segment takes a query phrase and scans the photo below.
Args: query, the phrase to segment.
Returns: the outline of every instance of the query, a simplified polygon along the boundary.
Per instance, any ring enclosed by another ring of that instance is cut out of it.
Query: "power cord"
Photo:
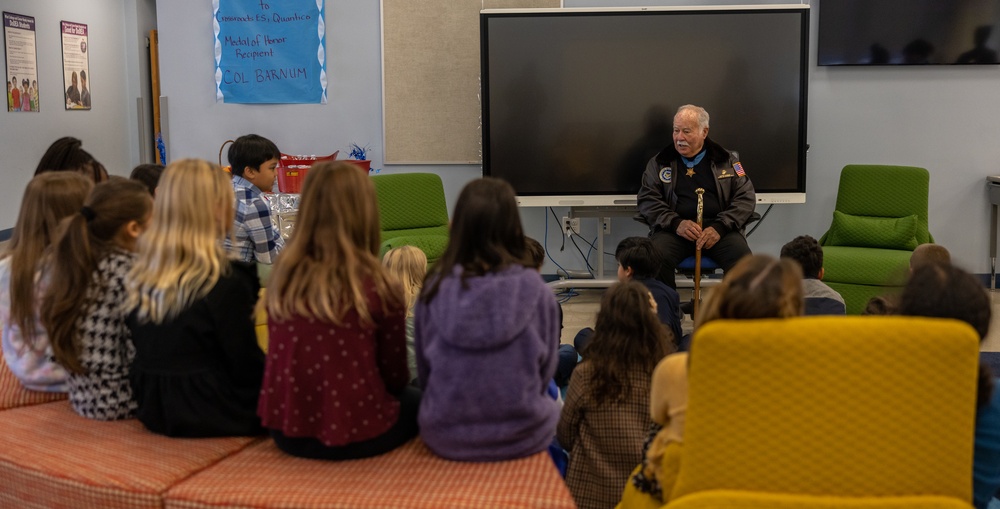
[[[596,243],[596,236],[594,241],[589,241],[585,238],[577,234],[573,234],[578,236],[581,240],[590,246],[592,250],[597,250]],[[606,251],[602,254],[614,258],[615,254]]]
[[[558,304],[562,304],[567,302],[574,297],[579,296],[579,293],[572,289],[566,289],[556,294]]]
[[[570,236],[570,239],[574,246],[582,257],[583,257],[588,271],[593,278],[594,274],[593,269],[589,261],[589,256],[583,253],[583,252],[579,245],[578,245],[574,236]]]
[[[555,213],[553,207],[547,207],[548,211],[550,212],[554,219],[557,224],[561,223],[560,222],[559,217]],[[562,244],[560,248],[560,252],[564,251],[565,247],[565,241],[566,235],[561,235],[562,239]],[[546,217],[546,225],[547,223],[547,216]]]
[[[545,224],[543,240],[543,248],[545,249],[546,255],[552,263],[556,265],[564,274],[568,272],[552,257],[548,248],[547,247],[547,241],[549,228],[548,221],[548,217],[546,214],[545,219]],[[565,244],[565,237],[563,243],[563,248]],[[548,207],[551,212],[552,208]],[[564,250],[561,247],[560,251]],[[557,219],[557,225],[558,223],[558,217]],[[554,216],[554,210],[553,213]]]
[[[756,225],[755,224],[746,235],[748,237],[757,229],[766,217],[774,205],[775,204],[769,204],[769,205],[758,221]]]

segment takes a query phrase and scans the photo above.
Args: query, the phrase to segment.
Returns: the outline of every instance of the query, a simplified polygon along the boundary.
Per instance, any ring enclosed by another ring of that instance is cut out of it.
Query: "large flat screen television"
[[[997,64],[1000,44],[1000,3],[996,0],[822,0],[819,7],[818,64],[826,66],[843,65],[915,65],[938,64]]]
[[[693,104],[705,107],[711,116],[709,137],[732,150],[737,150],[761,202],[805,202],[809,6],[803,5],[677,8],[484,10],[481,14],[483,173],[511,182],[523,206],[633,206],[647,160],[672,143],[672,117],[680,105]]]

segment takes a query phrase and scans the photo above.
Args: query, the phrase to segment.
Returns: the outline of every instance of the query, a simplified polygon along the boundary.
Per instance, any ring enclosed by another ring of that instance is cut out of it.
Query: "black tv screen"
[[[1000,44],[1000,2],[993,0],[823,0],[819,6],[818,65],[913,65],[936,64],[997,64]]]
[[[808,5],[786,6],[655,9],[651,8],[605,10],[571,9],[521,11],[489,10],[481,13],[483,160],[484,174],[505,179],[513,185],[523,206],[633,204],[647,160],[672,143],[672,118],[679,106],[693,104],[705,107],[711,116],[709,138],[738,153],[761,201],[796,202],[805,201],[808,44]]]

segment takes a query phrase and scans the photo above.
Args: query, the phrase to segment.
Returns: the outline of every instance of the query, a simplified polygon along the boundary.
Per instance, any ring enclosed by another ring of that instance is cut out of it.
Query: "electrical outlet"
[[[562,217],[563,233],[567,236],[574,233],[578,235],[580,234],[580,218],[565,216]]]

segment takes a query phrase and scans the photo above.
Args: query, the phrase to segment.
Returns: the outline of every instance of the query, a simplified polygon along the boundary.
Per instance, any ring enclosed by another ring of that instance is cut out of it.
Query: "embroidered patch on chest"
[[[672,179],[672,171],[670,167],[663,167],[660,172],[659,175],[661,182],[666,183],[670,183]]]

